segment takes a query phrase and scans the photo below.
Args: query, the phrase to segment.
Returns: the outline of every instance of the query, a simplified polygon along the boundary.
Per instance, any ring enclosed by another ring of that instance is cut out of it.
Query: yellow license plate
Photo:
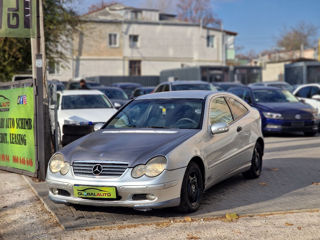
[[[114,187],[105,187],[85,186],[81,186],[75,185],[74,188],[74,195],[75,197],[84,198],[93,198],[112,199],[116,199],[116,188]]]

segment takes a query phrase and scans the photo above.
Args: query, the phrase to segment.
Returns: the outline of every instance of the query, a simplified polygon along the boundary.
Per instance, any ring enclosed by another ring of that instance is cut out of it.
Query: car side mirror
[[[312,99],[319,101],[320,101],[320,95],[314,95],[313,94]]]
[[[228,132],[229,130],[229,128],[227,124],[223,122],[219,122],[221,123],[216,123],[212,125],[211,126],[210,128],[212,135]]]
[[[100,130],[103,126],[105,124],[101,123],[98,123],[94,125],[94,131],[96,131]]]

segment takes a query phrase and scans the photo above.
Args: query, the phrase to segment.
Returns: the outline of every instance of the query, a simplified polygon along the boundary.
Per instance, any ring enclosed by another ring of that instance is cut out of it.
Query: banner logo
[[[2,95],[0,95],[0,112],[4,112],[9,111],[10,105],[10,100],[4,96]]]
[[[21,96],[18,96],[17,104],[20,105],[26,105],[27,103],[27,96],[25,95]]]

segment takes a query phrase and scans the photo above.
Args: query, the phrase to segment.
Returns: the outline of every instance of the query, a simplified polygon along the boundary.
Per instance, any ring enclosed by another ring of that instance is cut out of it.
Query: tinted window
[[[104,92],[109,99],[118,99],[127,100],[128,98],[124,91],[119,89],[107,89],[103,90],[100,90]]]
[[[311,92],[310,97],[313,97],[315,95],[320,95],[320,88],[316,87],[311,87]]]
[[[164,87],[164,85],[160,85],[155,91],[156,92],[162,92]]]
[[[170,88],[168,84],[166,84],[163,86],[163,90],[161,91],[170,91]]]
[[[151,100],[137,100],[132,102],[119,112],[117,114],[105,128],[169,128],[192,129],[197,129],[201,128],[203,104],[203,100],[199,99],[155,99]]]
[[[253,94],[256,102],[261,103],[259,102],[266,103],[271,103],[290,102],[298,102],[298,99],[293,96],[290,92],[286,90],[270,89],[259,89],[257,90],[253,90]]]
[[[68,96],[63,96],[62,99],[61,109],[86,109],[105,108],[112,108],[110,102],[106,99],[104,95],[66,95]]]
[[[181,84],[177,85],[173,85],[172,88],[173,91],[191,90],[212,90],[211,85],[209,84]]]
[[[241,118],[248,113],[248,109],[242,104],[238,101],[232,98],[228,98],[227,100],[233,115],[235,121]]]
[[[310,97],[310,93],[311,87],[303,87],[305,88],[301,88],[295,95],[297,97],[308,98]]]
[[[229,108],[224,98],[222,97],[220,97],[215,99],[211,102],[209,111],[210,123],[211,125],[217,123],[223,122],[228,124],[232,122],[233,120],[233,118]]]
[[[250,95],[250,90],[243,88],[233,88],[229,90],[229,92],[234,94],[245,101],[250,104],[252,104],[251,93]]]

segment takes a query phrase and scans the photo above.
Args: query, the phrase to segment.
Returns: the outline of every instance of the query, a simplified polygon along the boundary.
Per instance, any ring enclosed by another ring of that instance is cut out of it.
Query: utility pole
[[[36,16],[37,21],[36,34],[36,38],[31,40],[32,53],[33,71],[33,76],[36,80],[35,81],[35,86],[36,92],[35,96],[36,110],[36,117],[35,115],[36,123],[36,152],[38,164],[38,178],[41,180],[45,180],[46,172],[46,167],[45,140],[45,130],[46,122],[44,104],[44,97],[47,97],[46,90],[45,78],[46,66],[44,58],[44,48],[45,50],[44,42],[43,19],[42,0],[36,0]]]

